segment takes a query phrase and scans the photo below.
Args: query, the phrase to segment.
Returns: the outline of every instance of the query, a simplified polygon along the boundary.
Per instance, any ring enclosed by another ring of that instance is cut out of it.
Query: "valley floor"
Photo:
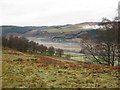
[[[3,49],[2,62],[2,86],[4,88],[23,88],[27,87],[36,88],[96,88],[118,88],[119,86],[118,78],[119,76],[118,69],[120,69],[120,68],[116,67],[111,67],[99,65],[89,64],[77,63],[79,62],[64,60],[56,59],[52,57],[32,54],[24,53],[9,49]]]

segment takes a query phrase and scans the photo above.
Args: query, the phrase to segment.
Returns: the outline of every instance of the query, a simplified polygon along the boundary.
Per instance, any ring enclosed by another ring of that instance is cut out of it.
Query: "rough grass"
[[[93,87],[102,88],[117,88],[119,83],[118,82],[118,76],[119,76],[117,71],[118,67],[111,67],[98,65],[90,64],[83,64],[71,61],[60,60],[45,56],[39,56],[22,53],[18,55],[16,55],[21,52],[19,52],[11,50],[12,51],[4,50],[3,51],[3,61],[2,65],[3,71],[3,79],[2,84],[3,82],[3,88],[22,88],[26,87],[37,88],[95,88]],[[14,53],[12,52],[17,53],[17,54],[11,54],[9,53]],[[16,59],[20,58],[23,60],[18,60]]]

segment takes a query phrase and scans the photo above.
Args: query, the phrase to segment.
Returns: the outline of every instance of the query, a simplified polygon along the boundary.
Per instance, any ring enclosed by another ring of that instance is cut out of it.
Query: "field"
[[[62,32],[68,32],[81,30],[81,28],[76,25],[71,25],[73,26],[66,27],[62,28],[64,27],[60,28],[52,28],[44,30],[45,31],[49,32],[49,33]]]
[[[66,53],[65,51],[63,57],[67,56],[65,55],[70,55],[70,60],[81,62],[84,62],[93,63],[93,61],[95,61],[93,57],[91,55],[87,55],[80,53],[76,52],[72,52],[68,51]],[[89,58],[88,59],[88,57],[89,57]]]
[[[79,63],[74,61],[57,59],[52,57],[47,56],[43,56],[35,54],[22,53],[14,50],[8,49],[3,49],[2,61],[2,71],[3,69],[2,76],[3,80],[2,81],[2,87],[5,88],[23,88],[27,87],[36,88],[95,88],[93,87],[102,88],[118,88],[119,84],[118,79],[119,75],[118,71],[118,67],[112,67],[97,65],[91,64],[87,64]]]

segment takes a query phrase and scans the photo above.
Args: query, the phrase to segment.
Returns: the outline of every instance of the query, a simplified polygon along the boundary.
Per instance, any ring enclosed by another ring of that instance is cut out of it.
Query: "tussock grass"
[[[11,52],[14,52],[11,50],[12,51],[3,50],[3,59],[2,57],[3,63],[2,62],[3,73],[2,71],[3,77],[2,75],[3,81],[2,80],[3,86],[3,88],[23,88],[27,87],[36,88],[109,88],[116,88],[119,86],[118,79],[119,75],[116,69],[103,66],[85,64],[81,64],[77,62],[71,62],[63,60],[57,60],[53,58],[44,56],[39,56],[27,54],[23,53],[18,55]],[[16,53],[20,53],[21,52],[13,51]],[[16,60],[18,59],[23,59],[21,60]]]

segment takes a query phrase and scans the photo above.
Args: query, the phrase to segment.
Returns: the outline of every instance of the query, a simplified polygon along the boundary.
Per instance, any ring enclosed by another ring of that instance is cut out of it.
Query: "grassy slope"
[[[109,67],[97,65],[83,64],[71,61],[68,61],[56,59],[46,56],[34,55],[23,53],[17,51],[5,49],[3,51],[3,59],[2,57],[3,63],[2,67],[3,69],[3,87],[13,88],[14,87],[35,87],[41,88],[39,87],[58,88],[67,88],[80,87],[82,88],[87,87],[91,88],[92,87],[113,87],[118,87],[118,75],[117,71],[115,67]]]
[[[68,32],[81,30],[81,28],[76,25],[70,25],[72,26],[61,28],[50,28],[43,31],[46,31],[51,33],[58,32]]]

